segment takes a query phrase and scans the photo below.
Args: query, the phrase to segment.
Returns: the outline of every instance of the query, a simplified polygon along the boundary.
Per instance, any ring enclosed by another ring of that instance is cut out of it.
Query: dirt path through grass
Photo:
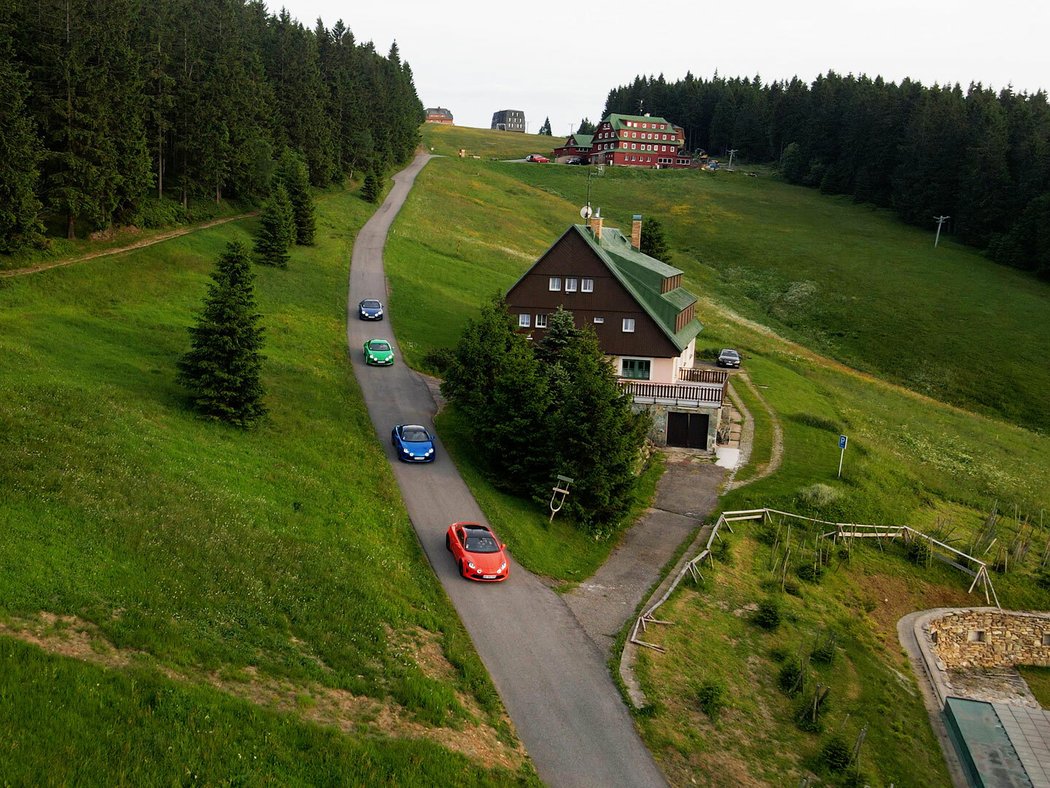
[[[28,267],[4,271],[0,271],[0,278],[7,278],[27,275],[55,268],[68,266],[107,256],[124,253],[156,244],[194,232],[257,215],[259,211],[254,211],[216,219],[210,221],[165,232],[119,247],[91,252],[74,257],[43,263]]]

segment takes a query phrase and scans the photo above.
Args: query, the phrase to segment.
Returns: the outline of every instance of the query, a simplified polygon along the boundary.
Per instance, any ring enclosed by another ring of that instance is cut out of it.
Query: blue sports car
[[[382,303],[376,299],[364,299],[359,304],[359,317],[363,320],[382,320],[384,312]]]
[[[395,426],[392,431],[391,440],[400,461],[407,462],[431,462],[435,460],[436,452],[433,437],[426,428],[420,425],[405,424]]]

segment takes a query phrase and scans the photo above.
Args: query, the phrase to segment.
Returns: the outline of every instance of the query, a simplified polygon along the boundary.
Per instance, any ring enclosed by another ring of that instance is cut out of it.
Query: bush
[[[822,718],[827,709],[830,690],[824,686],[818,685],[811,696],[797,706],[795,714],[795,723],[800,730],[817,734],[823,730],[823,723]]]
[[[822,763],[829,771],[837,773],[845,771],[849,767],[851,759],[851,751],[849,746],[842,736],[835,734],[825,742],[820,753],[820,759]]]
[[[780,606],[778,601],[773,598],[768,598],[763,600],[758,603],[758,608],[753,618],[754,622],[759,626],[770,631],[777,629],[781,623],[782,617]]]
[[[907,557],[913,563],[919,566],[929,567],[932,557],[932,550],[930,544],[924,539],[915,538],[911,543],[907,545]]]
[[[138,214],[135,218],[136,224],[145,229],[152,229],[168,227],[185,224],[187,220],[187,215],[181,203],[165,199],[149,199],[143,201],[138,210]]]
[[[697,705],[712,721],[716,720],[719,714],[726,706],[726,688],[723,682],[715,680],[706,680],[700,686],[696,693]]]
[[[769,654],[771,659],[775,662],[782,663],[789,657],[790,653],[784,646],[776,646],[771,648]]]
[[[785,579],[783,583],[783,589],[786,594],[800,598],[802,596],[799,584],[793,580],[789,579]]]
[[[808,562],[796,567],[795,572],[799,578],[805,581],[815,583],[819,583],[823,577],[824,571],[821,566]]]
[[[810,658],[812,662],[824,665],[830,665],[834,662],[837,651],[837,636],[832,631],[822,636],[811,653]]]
[[[790,418],[796,422],[817,429],[830,432],[836,434],[840,434],[840,425],[832,420],[807,413],[794,414]]]
[[[425,370],[435,373],[439,376],[443,376],[455,360],[455,351],[450,348],[442,347],[429,350],[422,358],[421,363]]]
[[[804,688],[805,678],[804,669],[801,661],[797,656],[786,659],[783,663],[778,674],[777,683],[780,690],[785,694],[793,697],[799,694]]]

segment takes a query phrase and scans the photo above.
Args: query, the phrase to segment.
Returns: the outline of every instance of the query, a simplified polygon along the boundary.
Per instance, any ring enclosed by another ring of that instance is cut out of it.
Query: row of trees
[[[149,222],[150,196],[174,198],[184,209],[192,198],[254,200],[268,193],[275,160],[286,147],[301,155],[314,186],[339,181],[357,171],[382,173],[411,157],[424,114],[409,65],[401,61],[396,43],[385,58],[369,43],[359,45],[341,21],[329,30],[319,21],[310,31],[283,11],[272,16],[260,0],[35,0],[19,3],[0,0],[0,177],[0,251],[10,252],[40,240],[46,219],[61,218],[67,236],[116,224]]]
[[[575,520],[598,536],[616,527],[630,507],[636,477],[635,466],[649,426],[649,415],[632,413],[629,399],[617,387],[615,375],[601,350],[593,330],[577,329],[571,313],[561,310],[551,315],[544,339],[535,345],[518,333],[502,299],[497,297],[466,327],[442,383],[442,393],[470,419],[476,449],[497,486],[516,495],[547,501],[557,473],[575,479],[564,508]]]
[[[974,83],[964,92],[958,85],[926,87],[907,78],[899,84],[862,76],[843,76],[830,72],[807,84],[798,79],[764,84],[760,77],[706,80],[689,74],[677,83],[644,76],[609,92],[604,113],[653,113],[684,127],[688,148],[719,152],[736,149],[736,157],[758,163],[777,162],[787,180],[893,209],[908,223],[930,226],[933,216],[950,216],[953,229],[964,242],[987,249],[997,260],[1050,277],[1050,236],[1044,228],[1050,226],[1050,105],[1045,92],[1017,94],[1008,88],[997,92]]]

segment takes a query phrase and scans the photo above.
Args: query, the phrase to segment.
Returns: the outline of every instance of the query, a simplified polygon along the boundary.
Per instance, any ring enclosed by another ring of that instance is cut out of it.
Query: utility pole
[[[738,152],[738,149],[730,149],[726,152],[729,156],[729,161],[727,169],[732,169],[733,157],[736,152]]]
[[[937,230],[936,232],[934,248],[937,248],[941,231],[942,226],[946,221],[950,219],[950,216],[936,216],[932,218],[937,222]]]

